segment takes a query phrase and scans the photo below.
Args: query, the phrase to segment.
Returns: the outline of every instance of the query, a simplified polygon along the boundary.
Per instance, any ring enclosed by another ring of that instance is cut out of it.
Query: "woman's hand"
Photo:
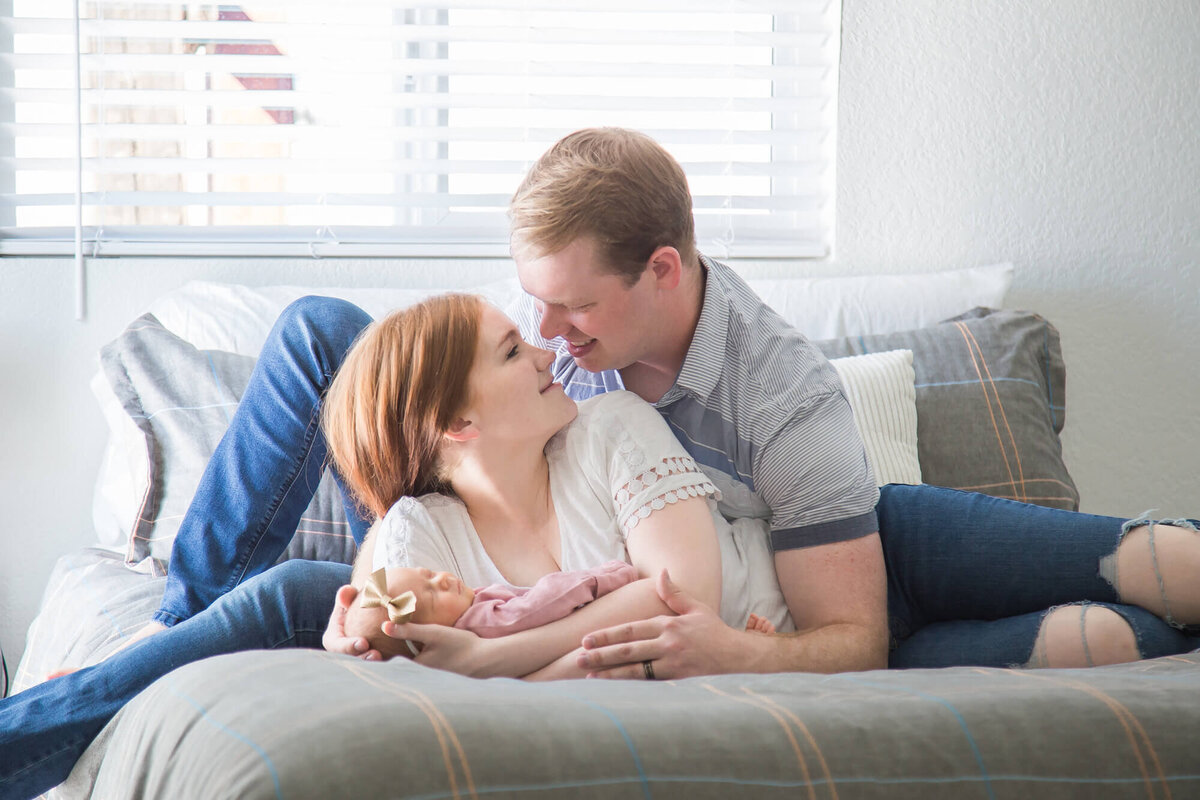
[[[499,674],[493,646],[495,640],[483,639],[471,632],[443,625],[409,623],[398,625],[386,621],[381,628],[386,635],[416,643],[420,652],[414,659],[417,663],[434,668],[446,670],[471,677],[491,677]]]
[[[371,649],[368,640],[363,637],[347,637],[344,628],[347,611],[357,596],[357,591],[352,585],[345,585],[339,588],[335,596],[335,604],[322,639],[324,649],[331,652],[354,656],[370,661],[383,660],[378,650]]]

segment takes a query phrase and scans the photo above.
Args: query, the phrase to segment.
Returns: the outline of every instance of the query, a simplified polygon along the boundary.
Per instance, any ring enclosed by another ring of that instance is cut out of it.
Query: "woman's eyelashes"
[[[519,353],[520,345],[515,343],[511,348],[506,355],[506,360],[510,360],[516,357]]]

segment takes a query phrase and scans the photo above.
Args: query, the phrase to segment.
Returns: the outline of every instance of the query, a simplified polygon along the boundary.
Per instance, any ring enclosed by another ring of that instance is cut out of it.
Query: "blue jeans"
[[[33,687],[0,702],[0,798],[32,797],[64,781],[80,756],[111,717],[147,685],[178,666],[212,656],[244,650],[295,647],[319,648],[338,587],[350,581],[349,565],[295,560],[276,566],[221,597],[203,612],[120,652],[101,663]]]
[[[245,393],[198,486],[194,499],[175,539],[163,601],[155,619],[169,626],[196,614],[242,582],[274,565],[287,546],[324,470],[327,450],[319,425],[319,403],[350,345],[372,318],[348,301],[308,296],[293,303],[281,314],[265,342]],[[351,502],[344,503],[353,538],[361,544],[369,525]]]
[[[1146,659],[1200,648],[1196,631],[1178,630],[1147,610],[1121,603],[1115,588],[1100,574],[1100,560],[1116,551],[1127,523],[1121,519],[1053,509],[982,495],[929,486],[883,486],[877,510],[887,572],[889,622],[894,646],[888,664],[897,668],[971,665],[1002,667],[1028,663],[1044,616],[1054,606],[1084,602],[1106,606],[1121,615],[1134,631],[1140,654]]]

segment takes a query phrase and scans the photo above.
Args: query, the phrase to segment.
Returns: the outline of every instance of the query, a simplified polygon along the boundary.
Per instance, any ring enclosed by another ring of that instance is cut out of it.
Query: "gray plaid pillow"
[[[203,351],[167,330],[149,313],[134,321],[122,334],[100,351],[101,370],[120,406],[143,435],[148,469],[138,513],[121,528],[130,531],[125,562],[158,571],[169,561],[173,540],[206,466],[238,404],[255,363],[255,358],[221,351]],[[281,559],[298,558],[352,563],[356,548],[345,515],[340,491],[327,470],[295,536]]]
[[[816,343],[829,358],[899,349],[912,350],[918,422],[918,454],[924,483],[984,493],[1057,508],[1078,510],[1079,495],[1063,461],[1059,437],[1065,414],[1065,369],[1057,330],[1040,316],[1029,312],[978,308],[940,324],[912,331],[820,341]]]

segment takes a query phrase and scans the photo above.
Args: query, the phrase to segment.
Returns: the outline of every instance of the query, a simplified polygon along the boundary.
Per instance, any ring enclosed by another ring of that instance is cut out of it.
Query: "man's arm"
[[[861,538],[808,548],[780,551],[775,554],[775,568],[789,610],[797,629],[797,633],[763,637],[770,648],[763,647],[762,660],[748,671],[763,672],[800,671],[828,673],[883,668],[887,666],[888,638],[885,567],[879,534],[873,533]]]
[[[725,625],[712,609],[698,602],[668,581],[660,583],[660,597],[679,617],[660,617],[597,631],[584,638],[585,652],[578,657],[578,665],[597,678],[644,678],[641,661],[652,660],[657,678],[675,678],[714,673],[807,671],[830,672],[883,668],[887,662],[886,576],[878,533],[853,540],[776,553],[775,564],[781,587],[798,632],[768,636],[736,630]]]

